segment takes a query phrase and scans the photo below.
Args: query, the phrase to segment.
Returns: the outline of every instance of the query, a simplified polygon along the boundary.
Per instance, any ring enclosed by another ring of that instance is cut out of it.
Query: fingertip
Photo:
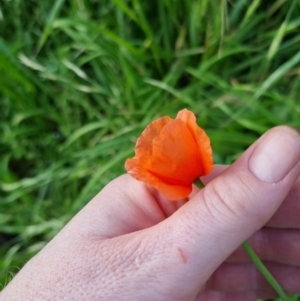
[[[267,132],[257,143],[249,159],[248,164],[249,169],[253,174],[256,177],[261,181],[268,183],[276,183],[282,180],[294,167],[300,159],[300,136],[297,130],[287,126],[279,126]]]

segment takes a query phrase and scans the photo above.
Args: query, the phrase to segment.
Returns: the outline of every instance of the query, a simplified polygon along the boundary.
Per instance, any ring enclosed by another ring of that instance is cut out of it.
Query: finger
[[[157,224],[173,214],[175,212],[191,198],[197,194],[200,190],[195,186],[193,186],[193,191],[187,200],[174,202],[170,202],[160,195],[156,189],[134,179],[130,175],[125,174],[112,181],[84,208],[83,208],[72,222],[73,229],[77,226],[79,234],[86,236],[91,234],[98,238],[104,239],[118,236],[151,227]],[[228,166],[226,165],[215,165],[213,171],[208,175],[200,179],[206,184],[214,178],[220,175]],[[81,224],[85,225],[84,229]],[[126,189],[121,188],[126,187]]]
[[[295,228],[300,229],[300,218],[299,220],[300,212],[300,176],[292,187],[285,199],[279,208],[276,212],[267,223],[266,226],[270,227],[285,228]],[[213,171],[207,176],[201,178],[204,184],[206,185],[215,178],[217,177],[227,169],[229,165],[215,165]]]
[[[254,234],[249,241],[254,250],[258,255],[260,259],[272,262],[283,264],[296,266],[300,267],[300,230],[295,230],[291,229],[287,230],[279,229],[268,228],[264,228]],[[242,247],[240,247],[232,253],[227,260],[229,262],[250,262],[251,260]]]
[[[257,291],[264,292],[268,294],[273,294],[274,290],[273,289],[254,265],[253,263],[236,264],[232,263],[223,263],[213,274],[209,281],[207,283],[206,289],[208,290],[228,292],[235,292],[237,291],[242,292]],[[265,262],[267,268],[283,288],[287,294],[291,295],[292,294],[299,293],[300,289],[300,268],[286,265],[283,265]]]
[[[98,239],[103,239],[115,237],[144,229],[148,228],[157,224],[164,220],[175,212],[184,204],[188,201],[186,200],[172,202],[168,201],[159,194],[157,190],[143,183],[132,178],[129,174],[125,174],[112,181],[90,202],[72,219],[72,229],[76,229],[79,234],[85,236],[92,236]],[[194,188],[193,195],[198,191]]]
[[[244,153],[242,157],[229,167],[219,176],[213,180],[193,198],[165,221],[158,228],[164,237],[163,243],[173,246],[168,255],[170,261],[181,262],[180,271],[175,268],[174,273],[186,274],[185,281],[191,285],[190,290],[195,283],[203,283],[213,272],[238,246],[266,223],[279,207],[300,173],[300,135],[294,130],[287,127],[278,127],[269,131]]]
[[[290,190],[287,196],[281,206],[267,223],[266,226],[270,227],[291,228],[295,228],[300,229],[300,218],[299,220],[300,212],[300,176]]]

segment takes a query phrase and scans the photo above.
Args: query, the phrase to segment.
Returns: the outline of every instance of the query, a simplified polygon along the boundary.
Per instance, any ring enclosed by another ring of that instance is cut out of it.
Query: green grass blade
[[[270,46],[269,50],[267,54],[267,60],[270,61],[271,61],[276,54],[280,45],[280,44],[283,39],[286,32],[287,25],[290,19],[291,15],[294,10],[296,3],[298,3],[298,0],[293,0],[292,4],[291,5],[284,21],[279,28]]]
[[[125,13],[133,20],[138,23],[137,17],[135,13],[125,2],[126,1],[120,0],[111,0],[113,3]]]
[[[245,25],[251,18],[253,16],[260,5],[261,4],[261,0],[254,0],[250,5],[247,10],[245,15],[241,23],[240,28],[244,27]]]
[[[44,29],[43,33],[40,38],[38,44],[37,53],[39,53],[45,43],[50,35],[52,31],[52,26],[55,19],[59,13],[64,4],[65,0],[56,0],[49,15],[46,26]]]
[[[292,58],[282,65],[274,72],[263,82],[261,86],[256,92],[254,95],[254,98],[258,98],[265,92],[277,81],[282,77],[283,77],[285,73],[298,63],[299,63],[300,59],[300,51],[298,51]]]

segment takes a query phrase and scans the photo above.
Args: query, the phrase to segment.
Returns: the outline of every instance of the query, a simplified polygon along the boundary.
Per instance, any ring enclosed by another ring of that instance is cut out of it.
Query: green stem
[[[195,185],[200,189],[204,188],[205,186],[202,181],[198,178],[194,181],[194,185]]]
[[[272,275],[257,255],[251,246],[246,240],[242,245],[250,258],[257,268],[277,293],[281,299],[283,301],[287,300],[287,296],[282,288],[275,278]],[[205,186],[200,179],[196,179],[194,183],[199,189],[201,189],[205,187]]]
[[[287,296],[282,288],[275,278],[272,275],[257,255],[251,246],[246,240],[243,244],[243,246],[248,255],[257,268],[277,293],[281,299],[282,301],[287,300]]]

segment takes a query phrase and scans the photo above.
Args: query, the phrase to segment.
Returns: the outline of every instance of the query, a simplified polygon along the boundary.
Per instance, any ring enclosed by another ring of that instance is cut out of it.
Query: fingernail
[[[288,127],[281,127],[270,131],[270,132],[265,135],[255,148],[249,160],[249,168],[256,177],[262,181],[269,183],[276,183],[283,179],[300,159],[300,134],[295,130]]]

